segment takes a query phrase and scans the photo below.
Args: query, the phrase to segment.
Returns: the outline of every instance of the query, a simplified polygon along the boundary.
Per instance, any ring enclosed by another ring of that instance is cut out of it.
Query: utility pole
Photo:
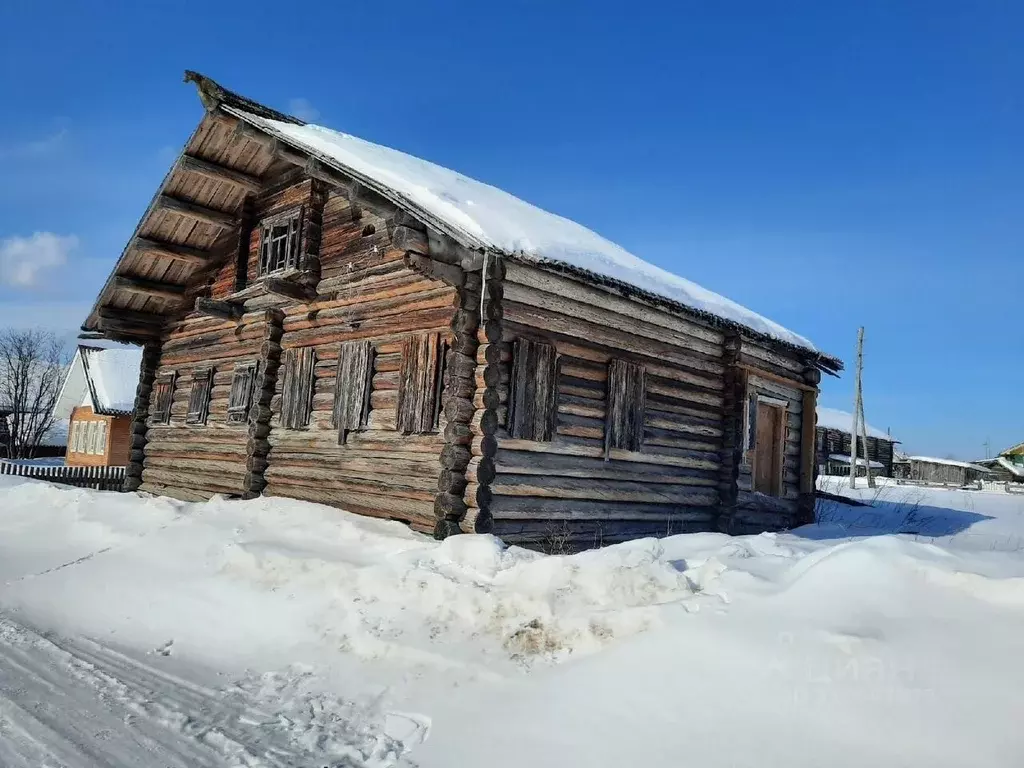
[[[851,429],[851,451],[850,474],[850,488],[855,489],[856,485],[858,450],[859,421],[860,417],[861,383],[860,373],[862,356],[863,332],[863,326],[858,332],[857,360],[855,376],[855,387],[853,415]]]
[[[987,438],[984,444],[985,450],[985,458],[990,460],[991,456],[991,445],[990,440],[991,439]]]
[[[860,332],[858,361],[859,397],[859,418],[861,431],[862,445],[864,452],[864,457],[866,468],[866,474],[867,484],[869,488],[876,488],[875,478],[872,473],[871,462],[869,455],[867,444],[866,420],[864,412],[864,404],[862,374],[862,353],[863,327]]]
[[[864,415],[862,373],[863,367],[863,350],[864,328],[860,326],[858,333],[857,354],[855,380],[855,398],[851,439],[851,453],[850,488],[856,488],[857,462],[857,446],[858,436],[861,439],[865,464],[867,484],[869,488],[875,488],[875,481],[871,469],[867,443],[866,420]]]

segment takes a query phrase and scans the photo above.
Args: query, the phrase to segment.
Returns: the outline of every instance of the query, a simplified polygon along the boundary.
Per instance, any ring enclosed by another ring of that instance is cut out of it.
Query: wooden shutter
[[[228,404],[227,417],[227,424],[241,424],[246,422],[250,406],[254,382],[257,368],[255,362],[236,366],[234,370]]]
[[[430,432],[437,429],[444,348],[439,333],[413,335],[406,339],[403,348],[397,419],[397,429],[405,434]]]
[[[299,429],[308,425],[310,414],[315,361],[315,353],[313,347],[287,349],[284,353],[284,374],[282,387],[281,426],[286,429]]]
[[[606,408],[605,443],[605,453],[606,459],[611,449],[621,449],[631,451],[639,451],[643,441],[646,391],[645,370],[642,365],[618,359],[612,359],[609,363]]]
[[[345,444],[348,431],[365,427],[370,408],[371,383],[373,372],[373,347],[371,341],[352,341],[340,344],[336,376],[333,415],[333,423],[338,432],[338,445]]]
[[[557,406],[558,370],[558,356],[553,345],[522,338],[516,341],[513,350],[513,367],[509,395],[508,430],[512,438],[540,441],[550,441],[554,435]]]
[[[186,419],[186,424],[205,424],[207,420],[212,377],[212,369],[205,368],[194,370],[192,378],[192,382]]]
[[[165,424],[169,422],[175,382],[177,376],[176,372],[159,375],[154,385],[151,401],[152,405],[150,413],[151,421],[156,424]]]

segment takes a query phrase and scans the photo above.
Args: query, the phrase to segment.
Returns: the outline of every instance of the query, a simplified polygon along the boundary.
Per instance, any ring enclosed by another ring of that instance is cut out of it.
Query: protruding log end
[[[443,540],[450,536],[458,534],[462,532],[457,521],[446,519],[441,519],[436,522],[433,534],[435,539],[439,540]]]
[[[434,508],[435,516],[439,519],[447,518],[456,520],[460,519],[465,515],[467,507],[465,502],[462,497],[451,493],[440,493],[435,496]]]

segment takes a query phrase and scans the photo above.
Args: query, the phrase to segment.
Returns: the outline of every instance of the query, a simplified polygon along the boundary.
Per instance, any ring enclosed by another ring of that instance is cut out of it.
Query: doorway
[[[771,496],[781,496],[782,486],[783,451],[785,430],[785,407],[758,399],[757,403],[755,444],[754,449],[754,491]]]

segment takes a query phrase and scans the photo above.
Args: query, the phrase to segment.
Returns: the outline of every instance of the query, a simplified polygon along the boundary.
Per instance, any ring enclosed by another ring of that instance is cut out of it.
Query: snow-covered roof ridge
[[[210,91],[220,102],[220,108],[289,145],[342,172],[417,215],[467,247],[485,252],[494,252],[516,260],[571,273],[588,280],[602,283],[623,293],[695,313],[811,353],[825,370],[838,371],[843,367],[841,361],[818,350],[810,340],[722,296],[645,261],[576,222],[538,208],[502,190],[431,162],[331,129],[291,119],[276,119],[251,108],[249,100],[238,101],[230,91]]]
[[[141,349],[128,347],[122,348],[100,348],[83,345],[79,347],[78,353],[82,362],[94,411],[102,415],[118,415],[129,414],[133,411],[142,353]]]
[[[977,464],[957,460],[923,456],[911,456],[907,458],[911,461],[917,461],[961,467],[976,470],[983,473],[988,473],[991,471]]]
[[[853,423],[853,414],[841,410],[818,405],[816,409],[817,417],[817,426],[832,429],[836,429],[852,435]],[[886,432],[866,423],[867,436],[895,442],[899,442],[896,438]]]

